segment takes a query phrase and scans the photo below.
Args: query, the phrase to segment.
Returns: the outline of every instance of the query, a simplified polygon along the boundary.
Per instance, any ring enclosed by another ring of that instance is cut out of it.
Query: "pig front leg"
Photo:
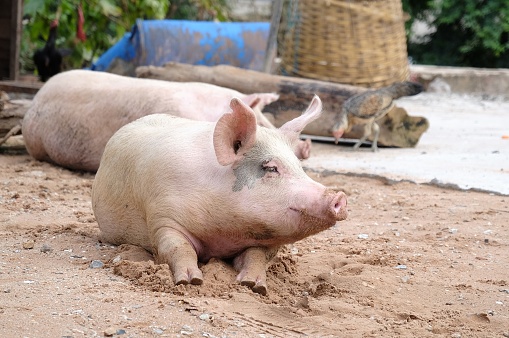
[[[197,254],[193,246],[185,235],[178,231],[167,227],[162,227],[155,233],[156,255],[157,262],[166,263],[169,265],[172,272],[175,284],[186,284],[201,285],[203,282],[203,275],[197,264],[198,259]]]
[[[236,279],[243,285],[250,287],[255,292],[263,295],[267,295],[266,272],[266,268],[268,263],[276,254],[279,248],[251,247],[247,249],[234,259],[233,264],[235,269],[239,272]]]

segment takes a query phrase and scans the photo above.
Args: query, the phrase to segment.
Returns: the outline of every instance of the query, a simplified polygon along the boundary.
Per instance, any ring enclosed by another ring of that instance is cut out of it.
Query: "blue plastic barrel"
[[[166,63],[171,61],[190,64],[210,66],[224,64],[252,70],[263,70],[266,49],[270,26],[269,22],[205,22],[182,20],[137,20],[131,32],[126,34],[121,40],[102,55],[92,66],[91,70],[108,71],[130,75],[134,75],[135,67],[147,65],[161,66]]]

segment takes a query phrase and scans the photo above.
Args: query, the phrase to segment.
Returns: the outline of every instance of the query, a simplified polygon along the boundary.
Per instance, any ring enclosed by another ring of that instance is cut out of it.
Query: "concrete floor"
[[[397,106],[405,108],[409,114],[428,118],[431,127],[423,135],[415,148],[380,148],[379,152],[373,153],[368,146],[353,152],[350,145],[335,145],[331,142],[313,142],[311,157],[302,164],[306,167],[321,170],[329,170],[341,173],[352,173],[379,176],[394,180],[409,180],[418,183],[430,183],[456,186],[461,189],[474,189],[509,195],[509,100],[485,100],[469,95],[426,93],[411,97],[407,97],[397,101]]]

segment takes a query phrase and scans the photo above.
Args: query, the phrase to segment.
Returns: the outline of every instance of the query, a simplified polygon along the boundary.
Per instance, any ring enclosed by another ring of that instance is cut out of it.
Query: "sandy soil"
[[[509,337],[509,256],[508,243],[509,197],[483,193],[459,191],[405,182],[397,183],[363,177],[309,173],[317,180],[346,192],[349,198],[349,219],[324,232],[291,245],[280,252],[268,269],[269,295],[262,296],[236,284],[233,268],[225,262],[214,260],[202,266],[205,280],[203,286],[174,286],[167,265],[154,265],[151,255],[133,246],[114,247],[100,242],[98,228],[91,209],[90,196],[93,174],[73,172],[33,160],[27,155],[0,155],[0,337],[87,337],[113,335],[123,337],[301,337]]]

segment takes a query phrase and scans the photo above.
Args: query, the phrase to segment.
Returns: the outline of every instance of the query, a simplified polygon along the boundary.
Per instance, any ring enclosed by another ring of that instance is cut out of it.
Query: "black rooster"
[[[51,76],[55,75],[61,71],[62,55],[60,51],[55,48],[56,35],[57,35],[58,20],[55,20],[51,23],[50,28],[49,35],[44,48],[38,50],[34,53],[33,58],[35,64],[37,68],[40,79],[43,82],[47,81]]]

